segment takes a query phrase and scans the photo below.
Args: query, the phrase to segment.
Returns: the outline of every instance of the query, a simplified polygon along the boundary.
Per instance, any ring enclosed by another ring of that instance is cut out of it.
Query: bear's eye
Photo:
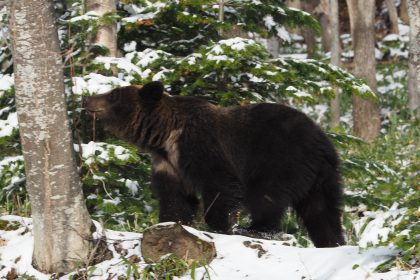
[[[112,91],[109,97],[110,102],[114,102],[118,101],[118,100],[120,96],[120,92],[117,90],[113,90],[115,91]]]

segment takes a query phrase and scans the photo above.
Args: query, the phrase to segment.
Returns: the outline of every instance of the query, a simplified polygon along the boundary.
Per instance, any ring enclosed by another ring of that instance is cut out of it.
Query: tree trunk
[[[273,58],[278,58],[280,51],[280,43],[278,38],[276,37],[271,37],[267,39],[267,49],[270,54]]]
[[[305,27],[303,27],[302,30],[302,35],[304,39],[307,49],[308,57],[310,58],[314,57],[316,50],[316,33],[313,29]],[[313,16],[315,8],[319,5],[319,0],[310,0],[302,2],[302,10],[312,14]]]
[[[339,9],[338,0],[329,0],[329,18],[331,33],[331,63],[339,67],[341,63],[340,59],[341,57],[340,34],[339,25]],[[335,96],[333,100],[331,100],[331,119],[330,124],[331,128],[339,127],[340,117],[340,93],[338,89],[339,88],[335,88]]]
[[[417,0],[408,0],[408,11],[410,23],[410,40],[409,47],[410,45],[409,66],[409,83],[408,87],[409,95],[409,107],[411,111],[415,112],[417,110],[416,116],[420,119],[420,2]]]
[[[53,1],[43,0],[20,0],[12,2],[11,13],[12,49],[13,53],[16,96],[16,103],[26,175],[26,185],[29,195],[32,210],[34,243],[33,263],[41,272],[69,272],[88,259],[91,249],[91,229],[92,223],[85,204],[73,149],[65,99],[63,74],[58,35],[54,20]]]
[[[386,0],[386,3],[388,11],[391,24],[391,30],[390,30],[392,34],[399,34],[398,19],[398,15],[397,10],[395,5],[394,0]]]
[[[376,92],[377,86],[376,82],[375,37],[374,23],[375,15],[375,0],[347,0],[351,22],[353,28],[352,32],[354,55],[354,65],[355,63],[354,74],[358,77],[364,79],[372,90]],[[364,99],[355,95],[353,97],[353,123],[354,121],[353,131],[355,135],[369,142],[373,141],[379,134],[380,130],[380,122],[379,107],[378,103],[371,100]]]
[[[330,5],[329,0],[321,0],[315,11],[315,14],[321,26],[321,40],[324,51],[327,52],[331,51],[332,37],[331,39],[332,33],[331,35],[332,29],[331,31],[330,16]]]
[[[321,28],[321,41],[324,51],[329,52],[331,48],[331,33],[328,15],[328,0],[307,0],[302,3],[302,9],[307,12],[313,15],[317,19],[320,24]],[[308,56],[312,58],[315,53],[317,47],[316,40],[317,35],[315,31],[309,28],[303,28],[302,32],[305,42],[307,46]]]
[[[302,5],[301,6],[301,1],[299,0],[287,0],[287,6],[290,7],[298,9],[301,9]]]
[[[354,5],[350,4],[352,3],[350,2],[354,0],[346,0],[346,2],[348,10],[349,16],[350,27],[351,33],[354,29],[354,25],[353,18],[351,16],[356,12],[352,9],[354,9]]]
[[[293,8],[297,9],[302,10],[302,4],[300,0],[287,0],[286,5],[287,6],[291,8]],[[291,30],[289,31],[299,34],[303,36],[303,32],[302,28],[298,27],[288,27],[287,30]]]
[[[98,29],[96,36],[92,39],[91,43],[94,45],[98,45],[106,47],[109,50],[108,55],[114,57],[118,57],[117,38],[117,26],[116,22],[111,24],[101,25]],[[100,17],[107,13],[112,12],[116,10],[116,0],[85,0],[85,10],[88,12],[95,11]]]
[[[408,25],[409,24],[409,20],[407,4],[407,0],[401,0],[401,2],[399,8],[399,17],[403,23]]]

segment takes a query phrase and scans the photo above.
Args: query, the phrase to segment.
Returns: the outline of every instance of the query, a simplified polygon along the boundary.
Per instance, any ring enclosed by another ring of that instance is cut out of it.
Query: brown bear
[[[140,150],[150,153],[152,160],[152,188],[159,201],[159,222],[180,221],[185,224],[191,224],[200,202],[198,196],[203,200],[205,221],[212,229],[225,232],[230,230],[230,215],[240,209],[245,209],[250,215],[252,220],[249,230],[260,232],[274,232],[279,230],[281,219],[288,207],[292,207],[301,219],[315,245],[319,247],[330,247],[344,244],[340,215],[340,203],[342,196],[339,171],[339,162],[336,151],[324,132],[304,114],[292,108],[283,105],[266,103],[241,106],[219,107],[199,98],[179,96],[170,96],[164,93],[164,86],[159,82],[151,82],[142,87],[130,86],[115,89],[105,94],[84,98],[84,108],[103,120],[105,130],[117,137],[136,145]]]

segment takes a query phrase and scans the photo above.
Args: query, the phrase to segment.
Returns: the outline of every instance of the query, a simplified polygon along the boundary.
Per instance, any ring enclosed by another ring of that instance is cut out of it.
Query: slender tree
[[[409,20],[407,4],[407,0],[401,0],[399,8],[399,17],[404,24],[409,24]]]
[[[316,51],[316,34],[315,30],[312,29],[307,27],[303,27],[302,30],[302,35],[304,39],[307,49],[308,57],[313,57]],[[306,1],[301,1],[302,9],[303,10],[309,13],[314,14],[314,11],[317,6],[319,1],[317,0],[310,0]]]
[[[276,58],[279,56],[280,52],[280,42],[278,38],[276,37],[271,37],[267,39],[267,49],[272,57],[275,58]]]
[[[95,37],[92,39],[91,44],[103,46],[107,48],[109,52],[108,53],[109,56],[118,57],[117,38],[117,26],[116,22],[107,22],[109,23],[103,24],[99,27]],[[116,10],[116,0],[85,0],[85,10],[88,12],[94,12],[98,14],[98,16],[102,16],[108,13],[110,13]]]
[[[331,50],[331,33],[329,19],[329,5],[328,0],[306,0],[301,3],[303,10],[313,15],[317,19],[320,24],[321,28],[321,41],[323,49],[327,52]],[[307,46],[308,56],[312,58],[315,53],[316,49],[316,31],[312,29],[307,28],[303,28],[302,32],[305,42]],[[300,3],[296,3],[295,6],[298,4]]]
[[[25,163],[26,177],[26,185],[30,198],[33,222],[34,245],[33,260],[34,266],[45,272],[65,272],[73,270],[80,262],[88,260],[91,249],[91,229],[92,223],[85,204],[73,151],[73,147],[66,106],[62,65],[57,31],[54,21],[54,5],[52,0],[21,0],[11,2],[11,25],[17,110],[22,148]]]
[[[330,5],[329,0],[320,0],[318,5],[315,11],[315,14],[321,26],[321,40],[323,48],[326,52],[331,51],[332,37],[331,31],[330,14],[329,16],[330,10]]]
[[[352,32],[354,55],[354,74],[358,77],[365,79],[370,88],[375,92],[377,88],[376,74],[375,45],[375,32],[374,28],[375,10],[375,0],[347,0],[347,4],[349,8],[350,19],[352,28]],[[380,129],[379,103],[353,95],[353,131],[355,135],[367,141],[371,142],[378,136]]]
[[[394,0],[386,0],[386,4],[388,11],[389,16],[391,24],[391,33],[395,34],[399,34],[398,19],[398,15],[396,6],[394,2]]]
[[[417,110],[417,115],[420,119],[420,1],[416,0],[408,0],[408,10],[410,26],[410,44],[409,67],[409,82],[408,86],[409,96],[409,107],[411,111]]]
[[[331,32],[331,63],[337,66],[340,66],[341,49],[340,42],[339,17],[339,7],[338,0],[329,0],[329,20]],[[339,90],[335,87],[335,96],[333,100],[331,100],[331,119],[330,126],[333,128],[339,126],[340,116],[340,94]]]

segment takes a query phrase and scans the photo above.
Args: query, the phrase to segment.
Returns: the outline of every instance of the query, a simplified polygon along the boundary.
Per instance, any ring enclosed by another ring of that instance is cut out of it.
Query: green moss
[[[0,220],[0,230],[9,231],[17,230],[17,229],[22,226],[17,222],[4,220]]]

